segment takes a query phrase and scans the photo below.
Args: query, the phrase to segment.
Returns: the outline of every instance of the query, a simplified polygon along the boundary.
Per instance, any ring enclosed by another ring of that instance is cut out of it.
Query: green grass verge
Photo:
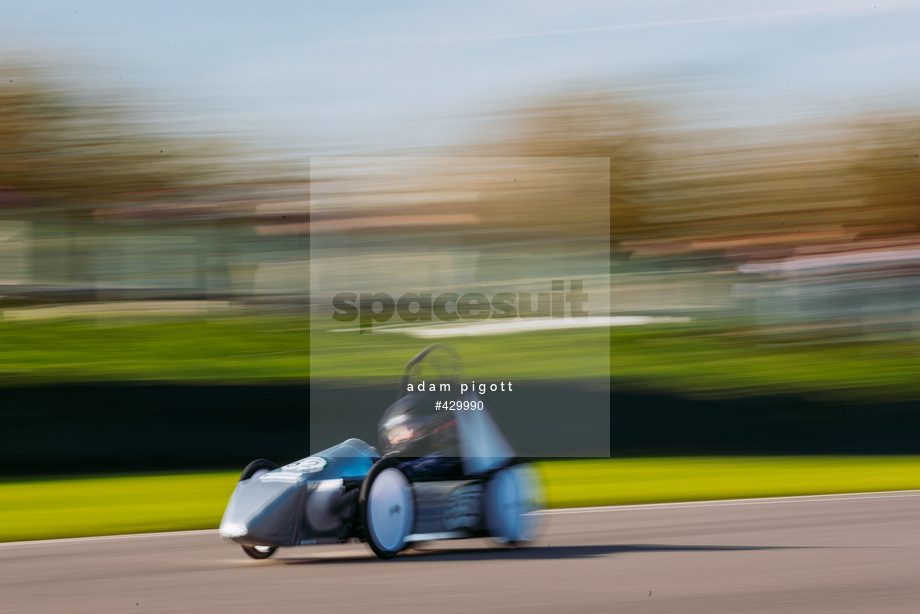
[[[920,489],[920,456],[819,456],[815,457],[710,457],[556,461],[541,464],[550,507],[569,507],[782,496]]]
[[[920,398],[920,379],[916,375],[920,346],[913,340],[866,343],[794,344],[771,343],[726,322],[680,324],[616,328],[522,333],[487,337],[461,337],[444,339],[461,351],[470,379],[493,381],[611,381],[616,390],[645,390],[689,396],[731,396],[777,393],[866,402]],[[310,322],[307,318],[223,317],[195,320],[161,318],[147,321],[113,318],[34,321],[0,321],[0,386],[103,381],[278,383],[312,381],[340,386],[396,385],[405,362],[429,342],[380,329],[369,335],[337,331],[335,322]],[[601,357],[609,351],[609,363]]]
[[[871,491],[920,489],[920,456],[902,457],[840,457],[688,458],[552,461],[538,465],[545,479],[549,507],[563,507]],[[147,532],[216,528],[239,473],[233,472],[190,475],[159,475],[0,482],[0,541],[8,541]]]
[[[0,483],[0,541],[9,541],[215,528],[238,478],[239,472],[223,473],[108,477],[59,479],[41,479]]]

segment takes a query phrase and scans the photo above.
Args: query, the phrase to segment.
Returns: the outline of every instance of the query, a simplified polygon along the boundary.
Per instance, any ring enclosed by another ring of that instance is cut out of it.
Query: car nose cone
[[[220,525],[219,533],[223,537],[245,545],[269,545],[282,546],[293,545],[298,523],[301,498],[301,486],[302,476],[295,474],[285,474],[278,472],[273,472],[260,477],[242,481],[238,483],[230,499]]]

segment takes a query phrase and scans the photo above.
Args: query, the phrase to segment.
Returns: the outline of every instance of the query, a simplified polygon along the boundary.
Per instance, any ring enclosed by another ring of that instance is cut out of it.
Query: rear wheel
[[[277,468],[276,464],[266,459],[259,459],[249,463],[243,471],[239,480],[240,482],[259,477]],[[259,545],[255,546],[249,546],[243,545],[242,548],[247,555],[254,559],[261,560],[271,557],[276,551],[276,547]]]
[[[542,487],[537,471],[529,464],[523,463],[509,466],[501,469],[491,476],[486,485],[484,503],[484,510],[487,530],[492,538],[500,544],[515,545],[535,539],[541,526],[540,517],[536,514],[543,506]]]
[[[376,463],[368,473],[362,485],[359,497],[359,506],[365,539],[377,557],[383,559],[391,559],[408,546],[406,540],[413,528],[415,517],[415,508],[414,497],[410,483],[405,473],[398,468],[396,459],[385,459]]]

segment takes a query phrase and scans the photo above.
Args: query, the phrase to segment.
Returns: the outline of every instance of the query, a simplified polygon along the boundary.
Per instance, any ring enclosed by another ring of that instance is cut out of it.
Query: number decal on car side
[[[283,471],[303,473],[316,473],[321,471],[326,467],[327,463],[326,459],[320,457],[312,456],[284,466],[280,469]]]

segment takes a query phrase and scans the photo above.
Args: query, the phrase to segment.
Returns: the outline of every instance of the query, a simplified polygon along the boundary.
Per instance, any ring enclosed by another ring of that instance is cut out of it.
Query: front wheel
[[[271,557],[276,552],[276,547],[272,546],[244,546],[242,548],[244,552],[250,557],[254,559],[261,560]]]
[[[363,482],[359,496],[359,506],[365,539],[377,557],[381,559],[389,559],[394,557],[407,546],[407,539],[413,527],[415,518],[415,506],[414,497],[410,483],[404,472],[398,468],[396,459],[384,459],[373,465]]]
[[[258,459],[248,464],[242,473],[239,479],[240,482],[253,478],[256,478],[277,468],[277,465],[271,461],[266,459]]]
[[[254,478],[257,478],[277,468],[277,465],[271,461],[264,459],[259,459],[249,463],[243,471],[239,480],[240,482]],[[261,560],[267,559],[273,555],[277,548],[274,546],[263,546],[265,545],[249,546],[243,545],[242,548],[245,554],[254,559]]]

